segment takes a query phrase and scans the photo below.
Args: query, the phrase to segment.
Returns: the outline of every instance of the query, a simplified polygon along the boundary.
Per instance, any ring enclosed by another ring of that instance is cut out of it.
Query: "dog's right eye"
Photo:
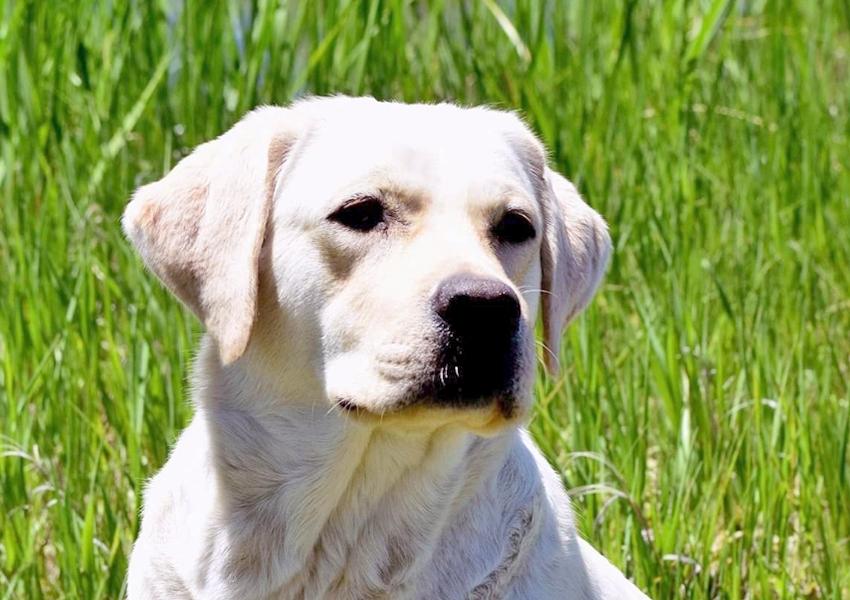
[[[385,222],[385,213],[383,205],[377,198],[371,197],[361,197],[349,201],[334,212],[328,217],[331,221],[335,222],[354,230],[365,232],[371,231]]]

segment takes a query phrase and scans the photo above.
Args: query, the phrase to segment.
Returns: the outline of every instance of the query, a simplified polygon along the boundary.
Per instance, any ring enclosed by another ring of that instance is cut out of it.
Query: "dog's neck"
[[[239,365],[222,369],[208,351],[199,364],[211,388],[198,395],[205,399],[198,410],[209,435],[220,498],[228,518],[227,545],[239,559],[223,567],[234,577],[262,583],[267,592],[298,589],[307,597],[323,597],[342,590],[377,591],[401,587],[426,565],[440,535],[503,464],[515,430],[486,440],[453,425],[400,432],[372,425],[364,425],[327,408],[327,403],[318,399],[313,406],[271,398],[260,382],[253,381]]]

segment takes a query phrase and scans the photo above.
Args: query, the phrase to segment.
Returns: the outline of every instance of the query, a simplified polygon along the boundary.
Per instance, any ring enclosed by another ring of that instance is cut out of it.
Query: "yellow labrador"
[[[556,368],[559,338],[566,323],[588,303],[605,269],[610,243],[605,224],[564,178],[548,169],[542,146],[516,115],[484,108],[388,103],[366,98],[335,97],[257,109],[217,140],[201,145],[160,181],[139,188],[123,215],[124,229],[148,266],[203,322],[207,330],[194,371],[195,417],[146,491],[141,531],[130,557],[129,598],[288,599],[453,598],[645,598],[620,572],[577,535],[567,496],[558,478],[521,427],[529,411],[535,367],[534,323],[541,308],[550,369]]]

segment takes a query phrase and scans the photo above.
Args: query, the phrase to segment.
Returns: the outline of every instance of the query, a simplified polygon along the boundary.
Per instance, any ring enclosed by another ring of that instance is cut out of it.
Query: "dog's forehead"
[[[309,184],[313,196],[329,203],[337,202],[347,193],[358,193],[358,186],[389,184],[413,190],[427,191],[431,201],[456,201],[459,196],[470,202],[498,194],[512,193],[533,197],[534,187],[522,146],[514,141],[525,133],[518,127],[512,127],[512,116],[494,111],[461,108],[449,105],[408,105],[393,103],[358,103],[331,107],[317,119],[300,152],[292,176],[291,187],[305,190]],[[312,205],[316,211],[327,208],[320,202]]]

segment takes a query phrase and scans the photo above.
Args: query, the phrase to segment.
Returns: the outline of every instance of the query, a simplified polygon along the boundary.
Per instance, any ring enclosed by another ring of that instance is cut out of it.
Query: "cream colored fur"
[[[482,108],[382,103],[364,97],[305,100],[289,108],[259,108],[215,141],[202,145],[158,182],[140,188],[124,213],[124,229],[148,266],[205,324],[207,331],[193,374],[194,416],[165,465],[147,486],[141,530],[131,558],[128,595],[130,599],[503,598],[645,598],[614,566],[578,537],[564,487],[522,428],[530,406],[535,366],[534,326],[541,303],[550,369],[557,369],[557,347],[564,325],[589,302],[603,273],[611,245],[604,222],[565,179],[546,168],[544,149],[521,121],[511,114]],[[520,371],[515,384],[516,410],[439,408],[404,403],[433,363],[438,343],[428,300],[442,280],[461,272],[505,281],[519,294],[522,309]],[[385,229],[367,234],[348,230],[327,218],[346,200],[361,194],[381,196],[389,214]],[[528,242],[505,247],[492,240],[492,222],[508,208],[526,211],[539,235]]]

